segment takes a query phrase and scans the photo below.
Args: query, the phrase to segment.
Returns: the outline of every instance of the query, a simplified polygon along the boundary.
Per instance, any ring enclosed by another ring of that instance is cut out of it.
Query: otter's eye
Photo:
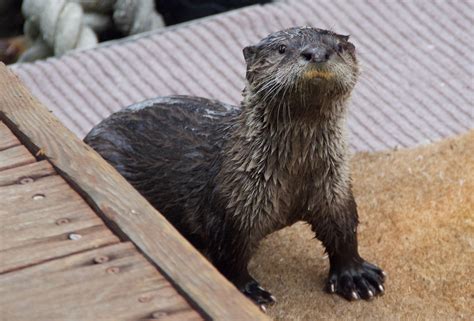
[[[280,54],[284,54],[286,50],[286,46],[285,45],[281,45],[278,47],[278,51]]]

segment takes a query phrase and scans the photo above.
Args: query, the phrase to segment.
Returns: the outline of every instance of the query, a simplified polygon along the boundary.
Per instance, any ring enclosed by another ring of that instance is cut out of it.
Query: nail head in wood
[[[79,240],[82,238],[82,235],[74,233],[70,233],[68,237],[69,239],[74,241]]]
[[[70,222],[68,218],[61,218],[56,221],[56,225],[62,225],[66,224]]]
[[[26,184],[28,184],[34,182],[34,179],[30,177],[24,177],[20,179],[19,183],[23,185]]]
[[[144,296],[140,296],[138,300],[139,302],[143,303],[150,302],[152,299],[153,298],[149,295],[142,295]]]
[[[45,195],[43,194],[37,194],[33,195],[32,199],[35,200],[41,200],[45,198]]]
[[[167,313],[165,312],[159,311],[157,311],[151,314],[152,318],[156,319],[160,319],[160,318],[168,316],[167,315]]]
[[[106,272],[112,274],[116,274],[120,272],[120,268],[118,267],[111,267],[107,269],[106,268]]]
[[[99,256],[94,258],[94,263],[99,264],[104,263],[109,261],[109,258],[106,256]]]

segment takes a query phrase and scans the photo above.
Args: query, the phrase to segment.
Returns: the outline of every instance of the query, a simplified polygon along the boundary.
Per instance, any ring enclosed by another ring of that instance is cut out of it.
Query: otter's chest
[[[288,218],[287,220],[292,221],[299,220],[309,207],[314,207],[314,203],[327,198],[338,191],[334,190],[348,182],[348,176],[346,162],[346,153],[345,144],[338,139],[332,140],[324,139],[324,137],[306,137],[308,141],[303,140],[297,141],[293,136],[293,145],[286,157],[282,157],[277,161],[279,170],[275,175],[277,175],[275,190],[277,194],[275,198],[279,203],[277,207],[281,212],[275,215]]]

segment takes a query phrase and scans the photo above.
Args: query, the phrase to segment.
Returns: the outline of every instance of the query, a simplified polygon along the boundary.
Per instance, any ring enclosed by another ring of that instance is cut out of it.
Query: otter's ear
[[[246,63],[249,64],[252,62],[255,57],[255,55],[257,50],[256,46],[248,46],[243,49],[243,53]]]
[[[342,35],[338,36],[341,37],[339,38],[346,42],[349,40],[350,36],[351,35]]]

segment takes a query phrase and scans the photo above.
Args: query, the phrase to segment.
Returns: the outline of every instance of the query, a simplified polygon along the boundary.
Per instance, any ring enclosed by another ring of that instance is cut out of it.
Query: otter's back
[[[92,129],[84,140],[119,171],[150,203],[164,214],[178,228],[181,224],[180,218],[197,205],[199,200],[198,192],[204,188],[213,175],[213,164],[218,161],[218,155],[225,140],[225,127],[229,120],[238,113],[238,108],[215,101],[202,98],[182,96],[172,96],[153,99],[133,105],[113,114]]]

